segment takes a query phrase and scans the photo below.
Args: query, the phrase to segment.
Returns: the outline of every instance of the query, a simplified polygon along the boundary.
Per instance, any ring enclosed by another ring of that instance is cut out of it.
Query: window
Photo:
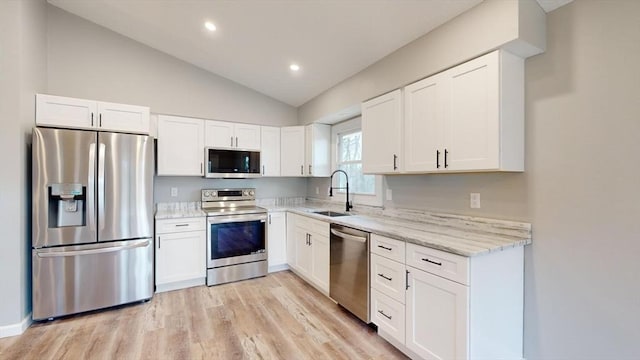
[[[375,195],[375,175],[364,175],[362,172],[362,134],[361,130],[357,130],[338,134],[338,145],[337,168],[343,170],[348,174],[350,182],[350,192],[357,194]],[[346,187],[346,177],[340,176],[339,187]],[[339,191],[344,193],[344,190]]]
[[[362,143],[361,118],[357,117],[334,125],[332,127],[332,168],[344,170],[349,175],[350,199],[355,205],[383,206],[383,177],[379,175],[364,175],[362,172]],[[343,174],[336,174],[333,179],[333,186],[340,187],[346,187],[345,178]],[[334,195],[331,199],[338,202],[345,202],[345,189],[335,189]]]

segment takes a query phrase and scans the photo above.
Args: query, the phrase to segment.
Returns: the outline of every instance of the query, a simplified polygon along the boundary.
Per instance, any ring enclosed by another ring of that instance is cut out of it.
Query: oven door
[[[267,214],[246,214],[244,215],[231,215],[213,216],[207,218],[208,225],[207,236],[207,267],[210,268],[245,263],[267,259],[266,244],[266,224]]]

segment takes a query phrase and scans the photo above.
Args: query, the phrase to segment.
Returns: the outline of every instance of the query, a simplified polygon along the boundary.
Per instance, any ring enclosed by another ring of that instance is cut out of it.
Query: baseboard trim
[[[206,284],[206,278],[198,278],[178,281],[156,285],[156,293],[171,291],[190,287],[201,286]]]
[[[30,313],[20,322],[12,325],[0,326],[0,338],[2,338],[20,335],[25,332],[27,328],[31,325],[32,321],[32,313]]]
[[[290,269],[289,268],[288,264],[284,263],[286,264],[284,264],[269,266],[268,271],[270,273],[282,271]]]

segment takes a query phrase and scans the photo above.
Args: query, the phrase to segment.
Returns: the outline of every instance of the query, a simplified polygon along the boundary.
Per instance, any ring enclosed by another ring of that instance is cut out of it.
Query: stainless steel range
[[[265,209],[256,206],[255,195],[255,189],[246,188],[244,189],[205,189],[201,190],[202,209],[207,213],[207,282],[208,286],[267,275],[266,227],[267,213]]]

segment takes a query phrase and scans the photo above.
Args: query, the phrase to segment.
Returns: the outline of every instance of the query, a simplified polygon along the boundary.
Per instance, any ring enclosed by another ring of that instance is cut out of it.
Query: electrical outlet
[[[315,190],[316,195],[319,195],[319,187],[316,187]]]
[[[478,209],[482,207],[481,206],[480,193],[470,193],[470,208]]]
[[[171,191],[171,197],[177,197],[178,195],[178,188],[176,187],[172,187],[170,193]]]
[[[388,200],[388,201],[392,200],[392,190],[390,189],[386,189],[386,200]]]

